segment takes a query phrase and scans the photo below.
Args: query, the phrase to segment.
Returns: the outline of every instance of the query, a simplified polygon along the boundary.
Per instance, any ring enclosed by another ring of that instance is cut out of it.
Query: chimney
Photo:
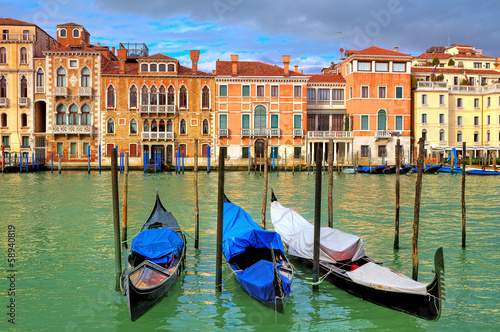
[[[212,74],[215,75],[216,75],[216,70],[212,70]]]
[[[300,66],[296,65],[294,67],[294,71],[297,72],[299,72],[298,67]]]
[[[111,51],[114,56],[115,54],[115,48],[113,45],[112,50],[113,51]]]
[[[117,57],[120,59],[127,59],[127,53],[128,53],[127,49],[123,48],[121,48],[117,50]]]
[[[198,74],[197,65],[199,58],[200,51],[198,50],[190,50],[190,55],[192,62],[192,75],[196,75]]]
[[[119,74],[125,74],[125,61],[127,60],[123,59],[120,59],[119,62]]]
[[[394,47],[394,51],[397,52],[399,52],[399,46],[395,46],[397,47]]]
[[[98,41],[97,46],[100,47],[100,43]]]
[[[238,74],[238,69],[237,71],[238,64],[238,60],[239,56],[237,55],[231,55],[232,69],[232,76],[237,76]]]
[[[289,76],[289,71],[290,55],[283,55],[282,57],[284,68],[284,76]]]

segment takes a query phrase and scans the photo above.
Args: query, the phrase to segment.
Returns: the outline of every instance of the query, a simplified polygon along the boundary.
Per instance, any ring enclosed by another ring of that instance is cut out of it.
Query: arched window
[[[27,80],[25,76],[22,76],[21,83],[21,93],[20,97],[22,97],[26,98],[28,95],[27,89],[28,87]]]
[[[209,133],[209,123],[207,119],[204,119],[203,121],[202,130],[202,134],[204,135],[208,135]]]
[[[39,87],[43,87],[44,85],[44,73],[41,67],[37,70],[36,79],[36,86]]]
[[[173,86],[169,86],[168,91],[168,97],[167,99],[168,105],[174,105],[175,99],[175,92]]]
[[[174,64],[168,64],[168,70],[169,72],[173,72],[175,69],[175,68]]]
[[[136,108],[137,106],[137,88],[134,86],[133,85],[130,89],[129,93],[130,97],[130,108]]]
[[[69,119],[68,124],[71,125],[79,125],[78,109],[77,105],[74,104],[70,106],[69,111]]]
[[[73,37],[75,38],[79,38],[80,36],[80,31],[78,29],[74,29],[73,32]]]
[[[90,108],[90,106],[86,104],[82,107],[81,121],[81,125],[91,125]]]
[[[387,129],[387,112],[384,110],[380,110],[378,111],[377,120],[377,130],[382,131],[388,130]]]
[[[6,64],[7,62],[7,55],[6,48],[4,47],[0,47],[0,64]]]
[[[152,72],[156,72],[157,70],[157,65],[155,64],[151,64],[150,67],[150,71]]]
[[[149,132],[150,130],[149,120],[145,119],[147,120],[144,120],[143,127],[143,131],[145,132]]]
[[[158,130],[157,120],[156,119],[152,121],[151,126],[151,131],[153,132],[157,132]]]
[[[107,107],[110,108],[114,108],[115,106],[115,90],[113,86],[111,85],[110,85],[107,90]]]
[[[66,106],[62,104],[60,104],[57,108],[56,124],[59,125],[66,125],[67,123],[67,117],[66,110]]]
[[[165,132],[165,122],[162,118],[159,123],[159,132]]]
[[[186,133],[186,120],[184,119],[183,118],[180,122],[180,133],[181,135],[185,135]]]
[[[8,125],[8,118],[6,113],[2,113],[1,116],[1,127],[7,127]]]
[[[90,85],[90,70],[86,67],[82,69],[81,76],[81,87],[89,87]]]
[[[182,86],[180,89],[180,96],[179,107],[186,108],[187,106],[187,90],[185,86]]]
[[[21,116],[21,127],[27,127],[27,115],[26,113],[22,113]]]
[[[167,128],[166,126],[167,132],[173,132],[173,124],[171,119],[168,119],[167,122]]]
[[[157,91],[157,89],[155,85],[153,85],[150,90],[150,105],[157,105],[158,96]]]
[[[66,38],[67,34],[67,33],[66,29],[61,29],[59,33],[60,37],[65,38]]]
[[[0,97],[2,98],[6,98],[7,96],[7,81],[3,75],[0,80]]]
[[[445,141],[445,133],[444,129],[441,129],[439,132],[439,139],[441,142]]]
[[[137,121],[134,119],[133,118],[130,122],[130,134],[136,134],[138,133],[137,129],[138,129],[137,125]]]
[[[159,105],[166,105],[166,91],[165,86],[161,85],[159,91]]]
[[[109,134],[113,134],[115,132],[114,121],[111,117],[109,120],[108,118],[107,125],[107,133]]]
[[[27,64],[28,62],[28,58],[27,51],[26,47],[21,47],[20,52],[20,63],[23,64]]]
[[[146,85],[145,84],[142,88],[141,101],[141,105],[148,105],[148,89]]]
[[[57,71],[57,87],[66,87],[66,70],[62,67],[60,67]]]
[[[206,86],[204,86],[202,90],[202,108],[209,108],[210,106],[210,97],[209,88]]]
[[[422,130],[422,134],[421,137],[425,140],[423,141],[427,141],[427,130],[425,129]]]
[[[159,72],[165,72],[166,70],[166,65],[164,64],[159,64]]]
[[[148,64],[141,64],[141,71],[146,72],[148,71]]]
[[[266,109],[263,105],[259,105],[255,107],[254,112],[254,128],[260,129],[264,129],[267,128],[267,114]]]

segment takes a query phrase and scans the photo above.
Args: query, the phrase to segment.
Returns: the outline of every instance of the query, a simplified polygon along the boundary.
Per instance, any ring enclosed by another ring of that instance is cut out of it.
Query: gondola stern
[[[272,187],[271,190],[271,202],[277,201],[277,199],[274,193],[274,191]]]

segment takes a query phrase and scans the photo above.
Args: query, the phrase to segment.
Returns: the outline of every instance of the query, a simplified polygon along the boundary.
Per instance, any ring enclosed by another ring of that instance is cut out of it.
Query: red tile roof
[[[66,52],[94,52],[105,51],[109,51],[109,47],[98,47],[94,45],[90,44],[80,44],[78,45],[69,45],[55,49],[45,51],[45,53]]]
[[[103,70],[102,73],[104,75],[116,75],[121,73],[119,69],[120,65],[120,61],[110,61]],[[134,61],[128,62],[128,60],[125,64],[125,75],[138,75],[139,71],[139,63]],[[182,75],[187,76],[192,75],[192,69],[181,65],[179,65],[179,70],[178,75]],[[212,76],[212,75],[201,71],[197,71],[197,75],[204,76]],[[157,75],[170,75],[167,73],[157,72]],[[142,75],[146,77],[150,75]]]
[[[346,56],[357,55],[371,55],[378,56],[376,55],[393,56],[412,56],[409,54],[398,52],[392,50],[381,48],[376,46],[372,46],[363,50],[346,50],[345,52]]]
[[[448,59],[454,55],[442,53],[423,53],[419,55],[412,58],[412,60],[419,59],[423,59],[427,60],[429,59],[433,59],[437,57],[439,59]]]
[[[499,75],[500,77],[500,71],[489,69],[484,70],[480,69],[465,69],[465,73],[468,74],[472,74],[495,75]],[[463,72],[463,68],[442,68],[438,67],[437,69],[436,67],[436,73],[451,74],[462,74]],[[433,73],[434,69],[434,67],[430,66],[422,67],[424,66],[420,67],[412,67],[411,71],[413,72],[411,73]]]
[[[284,69],[277,66],[255,61],[238,61],[237,68],[238,76],[284,76]],[[228,76],[232,75],[232,61],[222,61],[216,60],[216,75]],[[290,70],[289,73],[290,76],[307,76],[300,73]]]
[[[9,18],[0,18],[0,25],[13,25],[30,26],[35,26],[35,24]]]
[[[59,24],[58,23],[57,27],[72,26],[72,27],[75,26],[81,27],[82,25],[76,23],[70,22],[71,23]]]
[[[170,57],[160,53],[157,54],[145,57],[139,58],[139,60],[158,60],[169,61],[173,61],[178,62],[178,60],[174,58]]]
[[[345,80],[342,75],[338,74],[319,74],[315,75],[312,75],[309,80],[309,82],[326,82],[341,83],[345,83]]]

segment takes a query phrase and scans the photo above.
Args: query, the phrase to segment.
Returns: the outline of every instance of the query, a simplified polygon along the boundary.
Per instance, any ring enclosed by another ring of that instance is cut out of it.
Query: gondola
[[[231,270],[236,276],[237,280],[247,293],[264,304],[273,308],[278,312],[283,312],[286,301],[290,294],[290,288],[293,276],[293,271],[285,255],[285,251],[279,234],[273,231],[265,231],[240,207],[232,203],[225,196],[223,219],[223,254]]]
[[[130,318],[134,322],[164,298],[177,279],[183,267],[186,253],[186,239],[175,217],[164,208],[157,192],[155,205],[151,214],[138,235],[132,240],[130,253],[128,257],[128,264],[122,273],[122,290],[127,298]]]
[[[442,302],[444,298],[444,264],[442,248],[438,249],[435,254],[435,276],[429,284],[424,284],[414,280],[378,263],[365,255],[362,238],[327,227],[321,227],[320,250],[320,260],[319,264],[323,274],[327,274],[327,279],[340,288],[354,295],[370,302],[428,320],[438,320],[441,314]],[[272,193],[271,216],[274,227],[288,247],[288,255],[295,257],[307,265],[312,264],[314,226],[293,210],[282,206]]]
[[[429,166],[424,168],[423,172],[427,174],[431,174],[438,173],[442,166],[443,165],[432,165],[434,166]]]

